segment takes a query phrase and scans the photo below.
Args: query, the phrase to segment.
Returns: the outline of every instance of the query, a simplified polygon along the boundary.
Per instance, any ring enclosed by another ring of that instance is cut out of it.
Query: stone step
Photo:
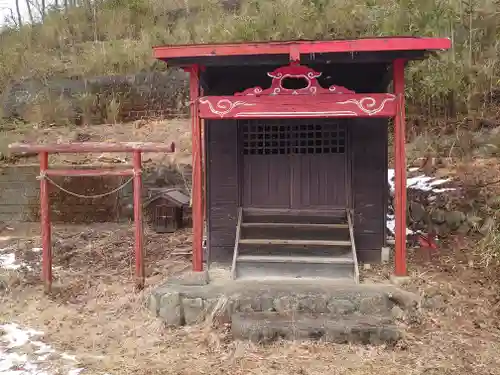
[[[231,318],[231,329],[234,339],[245,339],[260,343],[269,343],[280,339],[291,340],[319,340],[342,344],[346,343],[377,344],[394,344],[401,338],[402,334],[390,316],[386,317],[366,316],[362,315],[346,317],[339,319],[323,314],[311,314],[297,313],[285,315],[273,312],[254,312],[246,313],[234,313]]]
[[[337,257],[306,257],[288,256],[290,257],[272,255],[270,256],[242,255],[237,260],[235,264],[235,278],[238,280],[279,280],[308,279],[312,280],[317,279],[330,279],[345,282],[355,282],[355,267],[352,258],[348,261],[346,256],[341,256],[339,261],[334,260]]]
[[[398,314],[402,311],[406,314],[417,314],[419,296],[405,291],[392,285],[380,284],[369,285],[341,283],[330,279],[316,280],[299,279],[286,282],[269,280],[265,281],[228,280],[210,283],[205,272],[203,278],[198,277],[200,273],[188,272],[184,274],[169,278],[165,284],[153,290],[152,294],[148,300],[148,308],[169,325],[193,324],[204,320],[215,312],[224,321],[230,321],[232,316],[239,316],[238,313],[276,313],[287,316],[301,314],[319,316],[328,321],[351,320],[360,316],[382,317],[393,316],[394,312]],[[216,275],[220,274],[220,270],[214,270]]]

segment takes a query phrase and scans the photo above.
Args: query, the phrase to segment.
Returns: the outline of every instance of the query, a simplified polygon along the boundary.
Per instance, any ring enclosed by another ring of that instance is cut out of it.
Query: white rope
[[[122,189],[132,181],[134,177],[131,177],[125,182],[116,188],[108,192],[102,194],[90,195],[85,195],[76,193],[68,190],[59,185],[51,179],[45,173],[41,173],[37,178],[39,180],[45,179],[51,183],[53,185],[62,191],[68,194],[79,198],[86,199],[96,199],[105,197],[113,194],[117,192]]]

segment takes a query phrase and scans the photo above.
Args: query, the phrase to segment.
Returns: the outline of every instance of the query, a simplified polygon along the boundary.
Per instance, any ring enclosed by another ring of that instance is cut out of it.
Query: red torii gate
[[[142,160],[141,153],[146,152],[161,152],[170,153],[175,152],[175,146],[173,142],[169,145],[161,143],[139,142],[108,143],[104,142],[84,142],[80,143],[54,144],[41,144],[19,143],[9,145],[9,149],[13,152],[38,153],[40,162],[40,209],[42,244],[43,253],[42,258],[42,279],[44,283],[45,292],[50,293],[52,284],[52,256],[49,187],[49,176],[132,176],[133,184],[133,197],[135,232],[135,284],[137,289],[143,289],[145,281],[145,274],[143,258],[143,228],[142,205]],[[133,153],[133,164],[124,168],[74,169],[62,169],[58,168],[50,169],[48,163],[48,155],[56,153],[94,153],[92,152]]]

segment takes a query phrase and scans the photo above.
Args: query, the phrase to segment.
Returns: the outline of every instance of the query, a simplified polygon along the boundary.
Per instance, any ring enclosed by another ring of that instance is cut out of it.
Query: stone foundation
[[[194,324],[209,320],[231,324],[234,336],[259,341],[267,341],[274,338],[307,339],[314,337],[336,342],[351,342],[355,341],[371,343],[396,341],[401,335],[395,323],[404,316],[418,313],[419,301],[416,295],[402,290],[392,285],[380,284],[343,285],[327,280],[274,282],[244,281],[214,279],[210,280],[207,272],[197,274],[189,273],[168,281],[152,293],[148,301],[148,308],[158,317],[171,326],[177,326]]]

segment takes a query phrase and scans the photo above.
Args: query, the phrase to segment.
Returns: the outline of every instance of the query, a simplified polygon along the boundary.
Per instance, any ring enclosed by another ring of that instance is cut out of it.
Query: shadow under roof
[[[173,45],[153,47],[154,57],[166,62],[171,66],[184,67],[196,64],[204,66],[264,65],[285,64],[292,56],[299,57],[301,63],[335,63],[358,62],[390,62],[397,58],[412,60],[425,58],[429,53],[450,49],[452,40],[446,38],[400,37],[389,37],[385,38],[367,38],[348,40],[310,41],[306,40],[212,44]]]

